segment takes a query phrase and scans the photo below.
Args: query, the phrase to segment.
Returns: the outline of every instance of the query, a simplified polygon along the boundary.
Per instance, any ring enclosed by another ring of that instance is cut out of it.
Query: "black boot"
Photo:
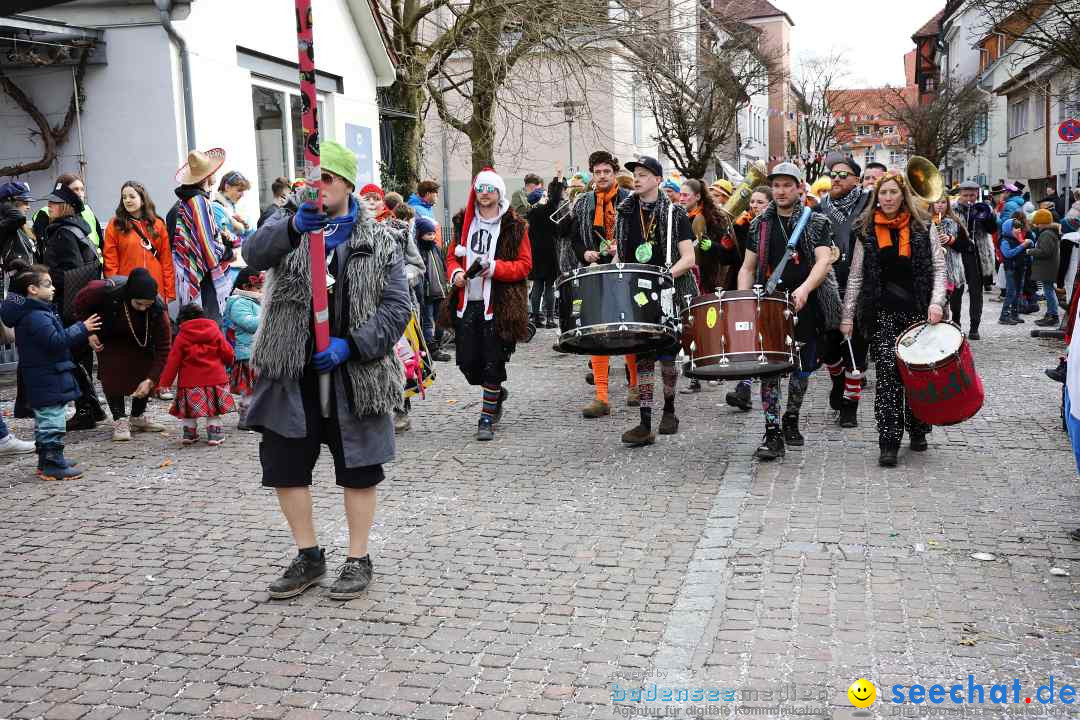
[[[841,410],[845,387],[845,376],[843,372],[839,374],[831,376],[832,386],[829,397],[830,407],[834,410]]]
[[[67,432],[83,430],[90,430],[96,428],[97,423],[92,415],[92,411],[88,408],[82,408],[77,410],[74,416],[66,422],[66,428]]]
[[[436,341],[432,341],[429,345],[429,349],[431,353],[431,360],[439,362],[447,362],[452,360],[452,356],[443,349],[444,343],[440,343]]]
[[[858,406],[858,400],[843,399],[841,405],[837,422],[841,428],[854,428],[858,426],[857,416]]]
[[[755,452],[755,457],[761,461],[769,461],[784,457],[785,453],[785,448],[783,434],[780,428],[767,428],[762,443]]]
[[[749,386],[739,385],[735,391],[727,393],[726,398],[727,405],[738,408],[744,412],[752,410],[752,403],[750,390]]]
[[[879,461],[879,465],[883,467],[896,467],[898,460],[898,448],[894,446],[890,446],[882,445],[880,449]]]
[[[1059,317],[1056,315],[1047,314],[1042,318],[1034,322],[1035,325],[1041,327],[1055,327],[1059,322]]]
[[[1053,369],[1048,369],[1044,371],[1047,376],[1048,377],[1058,383],[1063,383],[1066,381],[1067,373],[1067,362],[1065,358],[1061,358],[1057,367]]]
[[[271,599],[285,599],[293,597],[302,593],[317,582],[325,573],[326,569],[325,556],[325,550],[320,548],[317,558],[310,557],[303,552],[298,553],[282,576],[269,585],[268,590]]]
[[[910,450],[918,452],[922,452],[928,450],[928,444],[926,434],[920,431],[911,430],[910,433]]]
[[[786,444],[795,447],[800,447],[804,445],[804,438],[799,429],[799,414],[790,412],[783,415],[782,420],[783,435]]]

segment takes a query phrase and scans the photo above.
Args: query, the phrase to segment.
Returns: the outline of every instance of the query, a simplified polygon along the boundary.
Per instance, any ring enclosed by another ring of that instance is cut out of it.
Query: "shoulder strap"
[[[152,254],[157,258],[158,256],[158,249],[154,244],[147,236],[144,232],[138,220],[133,220],[132,225],[135,231],[143,241],[150,245]]]
[[[666,267],[670,268],[672,264],[672,231],[674,204],[669,202],[668,205],[667,220],[666,249]]]

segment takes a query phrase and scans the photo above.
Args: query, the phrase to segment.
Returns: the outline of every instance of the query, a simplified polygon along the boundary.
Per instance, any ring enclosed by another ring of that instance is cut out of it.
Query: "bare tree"
[[[980,0],[973,5],[982,15],[983,21],[976,26],[975,35],[980,39],[992,34],[1002,34],[1010,44],[1009,50],[1014,62],[1022,64],[1046,58],[1054,58],[1075,71],[1080,71],[1080,0]]]
[[[30,135],[40,137],[43,145],[42,156],[37,160],[0,167],[0,176],[18,176],[34,171],[49,169],[56,160],[58,149],[66,140],[76,119],[80,105],[85,103],[83,81],[88,61],[93,51],[93,43],[79,49],[79,57],[75,70],[75,84],[63,122],[54,128],[34,101],[19,85],[0,69],[0,90],[14,101],[30,118],[37,128]],[[69,58],[65,55],[54,60],[37,56],[32,60],[35,65],[48,65],[62,63]]]
[[[881,104],[887,115],[906,131],[910,152],[925,157],[936,165],[944,161],[950,150],[966,143],[980,116],[988,110],[984,93],[978,88],[975,79],[964,82],[950,79],[940,84],[932,100],[920,104],[918,96],[901,88],[890,88],[882,91]]]
[[[853,112],[858,101],[857,96],[842,87],[849,77],[844,57],[839,52],[828,55],[812,56],[804,59],[793,83],[798,119],[797,124],[798,154],[802,159],[806,178],[814,178],[821,174],[825,155],[839,146],[837,131],[846,121],[846,116]]]
[[[657,127],[656,139],[662,151],[686,177],[703,178],[737,130],[738,112],[756,94],[766,91],[770,83],[787,81],[778,75],[779,62],[769,51],[762,49],[758,30],[732,17],[724,17],[702,8],[695,27],[677,28],[649,35],[628,36],[620,40],[629,51],[628,58]],[[678,51],[688,45],[690,56]]]

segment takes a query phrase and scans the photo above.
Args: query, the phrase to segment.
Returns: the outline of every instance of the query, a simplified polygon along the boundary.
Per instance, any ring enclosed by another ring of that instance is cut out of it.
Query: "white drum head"
[[[911,328],[898,339],[897,354],[908,365],[931,365],[942,361],[958,351],[964,341],[962,331],[951,323],[941,322],[935,325],[922,323]]]

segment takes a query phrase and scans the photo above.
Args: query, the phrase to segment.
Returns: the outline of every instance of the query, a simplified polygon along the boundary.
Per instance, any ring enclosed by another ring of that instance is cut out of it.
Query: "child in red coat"
[[[234,362],[234,352],[213,320],[206,318],[201,307],[191,304],[181,307],[178,316],[179,330],[159,382],[161,388],[170,388],[177,377],[178,391],[169,412],[182,420],[183,430],[182,443],[187,446],[198,441],[198,418],[207,417],[207,443],[212,446],[220,445],[224,439],[224,432],[220,422],[221,416],[236,409],[229,387],[226,367]]]

